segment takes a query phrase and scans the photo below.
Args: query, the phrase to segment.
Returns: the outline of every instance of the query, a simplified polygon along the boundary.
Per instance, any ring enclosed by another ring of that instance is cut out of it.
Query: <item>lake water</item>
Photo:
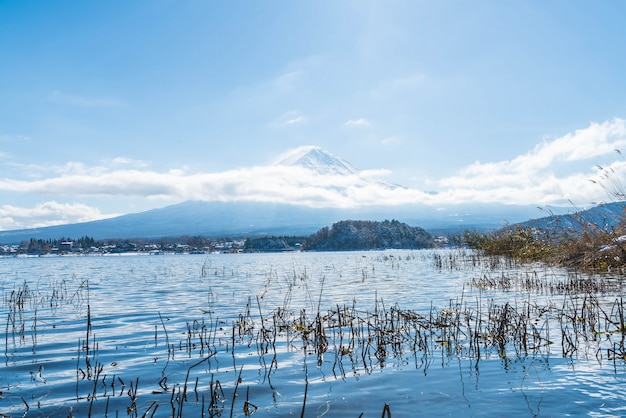
[[[501,258],[485,258],[464,250],[366,252],[11,258],[0,259],[0,306],[2,357],[0,364],[0,413],[4,416],[107,416],[116,417],[221,416],[393,417],[418,416],[626,416],[626,357],[621,277],[613,275],[591,277],[541,265],[514,265]]]

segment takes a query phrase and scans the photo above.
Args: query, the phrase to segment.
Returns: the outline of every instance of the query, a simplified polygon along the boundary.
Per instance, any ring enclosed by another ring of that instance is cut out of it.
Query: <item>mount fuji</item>
[[[357,175],[361,172],[350,164],[350,163],[332,154],[326,150],[318,146],[303,146],[287,152],[281,156],[275,165],[282,166],[294,166],[304,168],[309,170],[313,173],[320,175]]]
[[[299,235],[307,235],[340,220],[375,220],[394,219],[435,232],[443,232],[466,229],[487,229],[502,226],[504,222],[513,223],[531,219],[538,209],[534,207],[485,204],[457,205],[443,210],[417,203],[355,205],[335,206],[328,204],[315,207],[297,198],[271,200],[273,195],[266,197],[263,188],[255,195],[262,195],[263,201],[245,198],[226,200],[191,200],[157,209],[97,221],[9,231],[0,231],[0,244],[16,244],[23,240],[89,236],[95,239],[176,237],[185,235],[222,236]],[[400,186],[383,181],[365,171],[359,170],[346,161],[317,146],[299,147],[283,155],[271,166],[288,175],[291,169],[300,170],[298,181],[290,183],[323,196],[331,195],[349,200],[353,195],[360,196],[372,187],[380,194],[395,190],[408,190]],[[277,194],[280,188],[267,189]]]
[[[384,189],[393,190],[404,187],[375,178],[356,168],[347,161],[318,146],[304,146],[289,151],[281,156],[274,166],[298,167],[308,170],[312,175],[321,177],[328,176],[334,176],[338,178],[344,177],[359,177],[364,185],[375,185]]]

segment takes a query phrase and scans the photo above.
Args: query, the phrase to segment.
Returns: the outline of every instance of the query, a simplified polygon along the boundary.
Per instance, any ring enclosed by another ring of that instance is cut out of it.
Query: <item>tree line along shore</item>
[[[86,235],[75,239],[66,238],[32,239],[22,242],[18,245],[0,245],[0,255],[61,255],[76,254],[157,253],[201,253],[224,252],[273,252],[306,250],[311,251],[335,251],[381,249],[409,249],[432,248],[442,243],[445,239],[435,237],[420,227],[413,227],[396,220],[374,221],[352,220],[343,220],[308,236],[220,237],[214,238],[199,236],[184,236],[173,238],[143,239],[115,239],[97,240]]]

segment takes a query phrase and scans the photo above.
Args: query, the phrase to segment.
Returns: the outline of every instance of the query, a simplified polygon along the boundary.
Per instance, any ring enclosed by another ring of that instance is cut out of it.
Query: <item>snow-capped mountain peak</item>
[[[332,154],[326,150],[318,146],[303,146],[289,151],[282,155],[275,164],[285,166],[294,166],[306,168],[318,174],[325,175],[351,175],[358,174],[359,170],[355,168],[348,162]]]

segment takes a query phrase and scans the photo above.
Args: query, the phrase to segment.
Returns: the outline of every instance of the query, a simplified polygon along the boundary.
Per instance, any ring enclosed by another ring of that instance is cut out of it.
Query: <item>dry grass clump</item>
[[[531,228],[517,226],[489,233],[470,232],[466,232],[464,236],[464,241],[470,248],[482,250],[485,255],[501,255],[509,257],[516,260],[525,261],[548,261],[554,254],[553,244],[548,240],[540,238]]]
[[[519,261],[542,261],[558,265],[577,268],[587,271],[609,271],[626,272],[626,189],[612,168],[597,166],[599,173],[598,179],[589,181],[602,187],[612,202],[621,204],[621,219],[616,226],[613,215],[603,219],[589,220],[580,211],[564,217],[554,216],[551,212],[547,221],[540,226],[534,227],[516,225],[490,233],[465,232],[464,241],[470,248],[482,250],[486,255],[503,255]],[[626,163],[626,159],[620,150],[616,148],[616,152]]]
[[[465,232],[464,241],[470,248],[481,250],[485,255],[501,255],[523,262],[530,262],[539,261],[561,266],[577,268],[587,271],[615,271],[622,272],[626,271],[626,218],[618,226],[609,231],[589,222],[579,224],[581,229],[559,228],[558,224],[547,230],[517,225],[489,233]]]

